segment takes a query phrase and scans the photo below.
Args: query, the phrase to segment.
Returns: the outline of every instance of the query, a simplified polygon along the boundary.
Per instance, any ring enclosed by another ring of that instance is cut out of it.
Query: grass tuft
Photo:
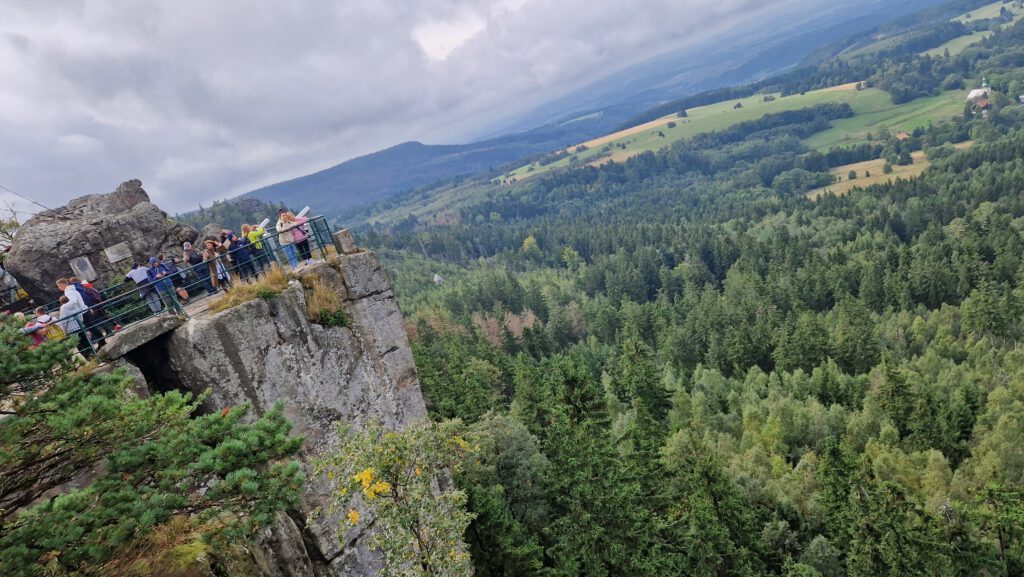
[[[307,318],[312,322],[328,326],[346,326],[347,320],[342,307],[342,300],[340,294],[326,285],[321,279],[315,278],[306,294],[307,302]]]
[[[275,298],[287,287],[288,278],[284,271],[276,265],[272,265],[257,282],[252,284],[240,283],[235,284],[224,296],[210,303],[209,312],[219,312],[258,298],[270,299]]]

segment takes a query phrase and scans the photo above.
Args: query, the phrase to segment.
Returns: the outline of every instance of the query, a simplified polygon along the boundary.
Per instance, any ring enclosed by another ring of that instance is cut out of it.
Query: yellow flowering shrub
[[[352,434],[343,426],[340,435],[346,440],[340,448],[317,463],[317,472],[335,485],[333,509],[347,510],[342,523],[352,527],[363,523],[363,517],[353,505],[353,500],[363,500],[374,520],[370,535],[370,547],[381,552],[383,564],[380,577],[408,577],[428,575],[436,577],[463,577],[472,573],[471,559],[461,538],[473,516],[465,510],[466,495],[452,486],[448,475],[459,470],[465,459],[472,459],[477,449],[456,433],[462,423],[454,421],[445,423],[417,423],[402,431],[385,431],[381,425],[369,425],[361,432]],[[425,471],[439,471],[439,475],[424,474]],[[348,531],[340,531],[343,540]]]

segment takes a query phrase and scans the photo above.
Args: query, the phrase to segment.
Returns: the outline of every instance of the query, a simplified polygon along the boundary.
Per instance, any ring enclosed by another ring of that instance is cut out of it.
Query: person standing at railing
[[[66,296],[61,296],[59,300],[60,306],[57,324],[62,328],[66,335],[70,335],[76,332],[79,332],[80,344],[84,335],[83,328],[77,317],[73,311],[73,305]]]
[[[265,233],[265,229],[257,224],[252,226],[246,223],[241,228],[243,237],[249,241],[253,259],[253,263],[258,273],[262,273],[263,268],[269,265],[269,259],[266,253],[265,246],[262,240]]]
[[[157,259],[169,270],[169,277],[174,288],[177,289],[185,285],[182,273],[178,266],[177,259],[172,257],[168,257],[163,254],[158,254]]]
[[[208,269],[212,278],[216,280],[218,287],[227,290],[230,288],[230,277],[229,272],[223,261],[225,251],[221,245],[216,241],[208,238],[205,242],[204,260],[208,263]]]
[[[191,271],[196,274],[206,290],[209,294],[213,294],[217,292],[211,281],[210,271],[208,266],[200,266],[204,261],[203,253],[197,249],[189,242],[183,243],[183,259],[189,266]]]
[[[60,306],[55,326],[60,328],[58,332],[63,333],[65,339],[77,333],[78,344],[77,351],[86,358],[92,356],[92,351],[86,338],[85,332],[81,324],[74,314],[67,311],[70,307],[68,298],[62,295],[58,301]]]
[[[288,214],[291,221],[297,224],[292,230],[292,233],[299,256],[307,264],[313,261],[309,245],[309,241],[306,224],[309,220],[305,217],[297,217],[293,214],[289,212]]]
[[[147,273],[150,282],[156,290],[160,299],[168,310],[178,310],[177,301],[173,296],[174,289],[171,279],[171,274],[167,267],[160,262],[158,258],[154,257],[150,257]]]
[[[102,295],[92,284],[77,277],[69,277],[68,281],[79,293],[88,309],[83,316],[85,327],[99,347],[105,346],[105,336],[114,332],[114,324],[111,320],[103,304],[104,299]]]
[[[252,262],[252,255],[248,239],[235,236],[229,232],[228,238],[231,242],[231,254],[238,273],[242,279],[248,282],[257,275],[255,268]]]
[[[298,267],[298,261],[296,249],[294,242],[294,237],[291,231],[297,226],[293,218],[289,218],[290,213],[285,209],[279,209],[279,218],[276,224],[276,229],[278,233],[278,241],[282,248],[292,268],[295,269]]]
[[[153,313],[159,313],[162,308],[159,297],[156,293],[155,288],[150,282],[147,268],[143,267],[138,262],[132,262],[132,270],[127,273],[125,278],[134,281],[139,289],[139,296],[145,301],[147,305]]]
[[[83,355],[90,356],[92,351],[86,332],[86,326],[83,320],[83,315],[88,308],[79,292],[70,284],[66,278],[61,278],[56,281],[57,288],[62,291],[64,296],[60,298],[61,305],[60,312],[62,321],[66,322],[68,327],[77,325],[79,337],[79,350]],[[65,329],[67,335],[72,332]]]

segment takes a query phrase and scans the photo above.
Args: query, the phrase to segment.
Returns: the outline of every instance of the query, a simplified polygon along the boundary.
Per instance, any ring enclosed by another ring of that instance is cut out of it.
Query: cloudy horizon
[[[154,201],[171,214],[308,173],[409,140],[452,144],[623,68],[749,20],[767,9],[796,4],[802,0],[647,1],[639,4],[541,0],[394,1],[300,2],[264,6],[237,0],[149,2],[71,0],[28,4],[3,0],[5,17],[0,24],[0,120],[6,131],[0,147],[0,184],[49,207],[62,205],[75,196],[112,191],[122,181],[138,177]],[[27,213],[36,212],[28,203],[0,190],[0,202]]]

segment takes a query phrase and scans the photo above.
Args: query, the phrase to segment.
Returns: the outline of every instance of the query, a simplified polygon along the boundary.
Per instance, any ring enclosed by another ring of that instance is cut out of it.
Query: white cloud
[[[0,1],[0,84],[0,127],[0,183],[51,206],[79,195],[112,190],[120,181],[139,177],[159,205],[172,212],[302,174],[409,139],[451,139],[507,115],[520,112],[626,65],[741,20],[773,5],[811,0],[722,0],[710,3],[694,0],[645,0],[637,3],[587,0],[371,0],[268,2],[233,0],[56,0],[48,2]]]
[[[413,29],[412,36],[431,60],[436,61],[443,61],[455,50],[487,27],[486,21],[478,14],[471,12],[466,12],[451,20],[430,20],[419,25]]]

